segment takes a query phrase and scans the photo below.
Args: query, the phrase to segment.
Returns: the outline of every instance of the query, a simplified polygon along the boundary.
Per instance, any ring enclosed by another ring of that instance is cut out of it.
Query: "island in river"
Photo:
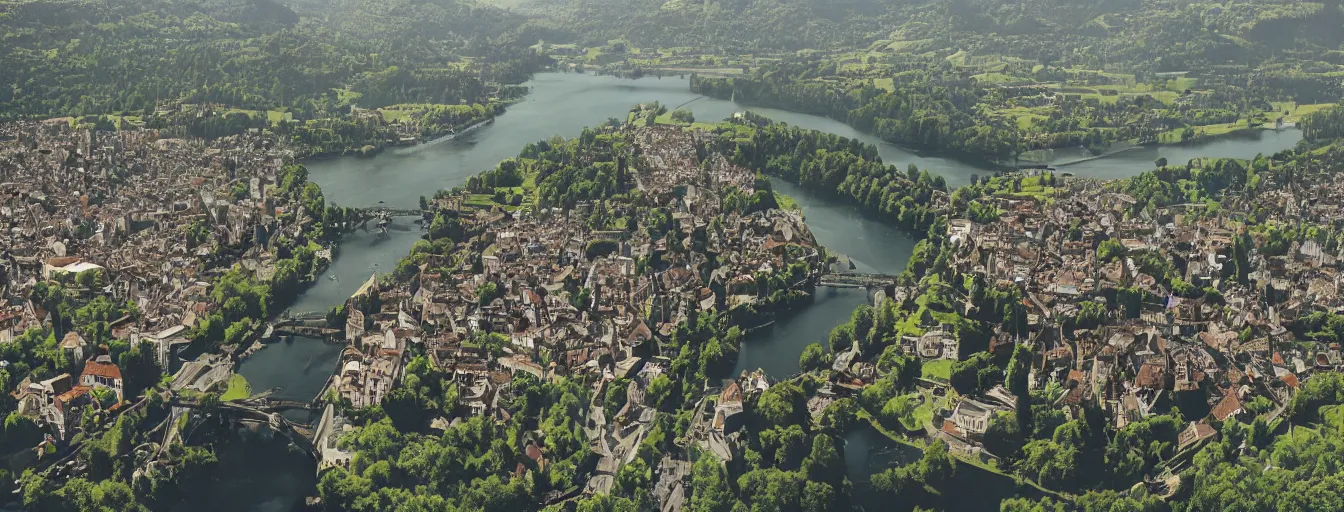
[[[647,442],[644,458],[667,456],[664,466],[691,466],[672,443],[693,444],[721,458],[732,459],[724,434],[734,432],[743,420],[743,399],[759,391],[726,391],[715,401],[705,400],[703,386],[729,375],[747,330],[807,303],[830,260],[797,211],[779,209],[770,182],[731,153],[728,135],[663,126],[610,125],[584,131],[575,139],[537,142],[455,191],[436,194],[427,204],[432,216],[427,237],[393,273],[394,282],[360,290],[344,311],[347,343],[333,395],[344,410],[354,412],[376,407],[386,415],[360,418],[416,433],[437,425],[449,437],[472,430],[488,439],[510,429],[539,425],[530,456],[541,473],[530,490],[510,484],[503,499],[557,502],[574,487],[600,493],[612,490],[615,476],[578,468],[625,466]],[[345,492],[355,474],[337,466],[322,475],[323,502],[345,510],[362,497]],[[428,485],[445,504],[474,499],[471,492],[453,494],[454,482],[415,474],[389,494]],[[515,463],[508,459],[468,468],[459,478],[483,485]],[[688,424],[675,425],[674,412],[697,410]],[[732,134],[751,138],[751,126],[732,126]],[[473,457],[470,444],[444,457]],[[374,462],[357,442],[358,460]],[[654,110],[638,113],[652,120]]]
[[[355,207],[383,204],[403,208],[415,208],[421,195],[466,184],[467,178],[514,155],[522,144],[561,135],[574,136],[583,128],[626,116],[631,105],[654,101],[691,110],[697,119],[716,121],[747,110],[790,125],[846,137],[874,146],[884,162],[901,167],[911,164],[945,178],[948,186],[964,186],[974,176],[989,177],[995,170],[949,157],[915,154],[827,118],[773,109],[759,108],[689,93],[688,80],[674,77],[627,79],[571,73],[539,73],[527,85],[531,94],[512,106],[492,124],[459,137],[390,150],[369,159],[347,157],[307,160],[311,180],[319,184],[329,202]],[[916,239],[882,222],[877,222],[832,195],[774,180],[776,187],[797,200],[822,245],[852,258],[859,267],[887,274],[901,271]],[[403,219],[395,222],[388,236],[360,233],[346,240],[326,276],[298,298],[294,311],[324,311],[348,298],[371,273],[388,272],[420,236],[416,227]],[[1196,145],[1148,147],[1063,166],[1059,170],[1079,176],[1113,179],[1137,175],[1159,158],[1178,163],[1201,157],[1251,158],[1291,149],[1301,138],[1300,130],[1264,130]],[[329,370],[335,366],[335,353],[310,341],[296,340],[293,344],[260,353],[239,368],[258,389],[281,387],[288,396],[308,400],[330,373],[297,374],[289,371],[288,361],[318,360]],[[794,334],[797,330],[778,329],[762,350],[746,349],[745,353],[774,359],[753,366],[780,368],[784,376],[795,371],[796,354],[816,337]],[[862,299],[855,291],[840,291],[826,322],[805,322],[819,333],[841,323]],[[1061,161],[1076,160],[1071,155],[1058,155]]]

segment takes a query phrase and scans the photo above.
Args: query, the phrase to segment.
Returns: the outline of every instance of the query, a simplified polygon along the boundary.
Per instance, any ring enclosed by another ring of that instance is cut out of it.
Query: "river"
[[[746,109],[781,122],[858,139],[877,146],[884,162],[902,167],[911,163],[946,177],[952,186],[968,183],[972,175],[989,175],[987,168],[946,157],[915,154],[831,119],[701,97],[690,92],[687,79],[671,77],[632,80],[580,74],[541,73],[527,84],[532,91],[493,123],[458,136],[411,147],[391,149],[371,158],[347,157],[318,159],[307,162],[311,180],[320,185],[328,202],[344,206],[363,207],[381,204],[401,208],[417,208],[419,197],[466,183],[466,179],[514,155],[527,143],[556,136],[576,136],[585,126],[596,126],[611,118],[623,119],[633,104],[656,101],[673,108],[684,104],[699,120],[719,120]],[[855,209],[831,198],[775,179],[776,189],[798,200],[818,241],[830,250],[850,256],[861,271],[900,273],[910,255],[915,241],[891,227],[863,218]],[[784,376],[797,372],[797,357],[808,343],[824,342],[831,328],[846,321],[856,306],[868,300],[864,291],[821,289],[813,304],[744,342],[737,368],[763,368],[771,375]],[[292,311],[324,311],[346,299],[371,275],[391,270],[419,237],[419,226],[399,218],[385,237],[362,232],[347,237],[327,273],[298,299]],[[304,401],[315,397],[336,365],[341,347],[312,339],[300,338],[270,345],[242,363],[238,369],[256,391],[278,389],[277,397]],[[1301,138],[1299,130],[1263,131],[1195,146],[1146,148],[1066,166],[1062,169],[1081,176],[1116,178],[1145,172],[1159,156],[1176,164],[1197,156],[1251,157],[1258,153],[1270,154],[1292,146]],[[231,510],[286,511],[312,490],[310,485],[283,497],[260,492],[249,504],[231,504]],[[257,460],[257,467],[272,468],[266,460]]]
[[[918,463],[923,456],[922,450],[915,444],[894,441],[869,425],[860,425],[844,436],[844,450],[847,476],[853,484],[852,503],[856,511],[908,510],[909,502],[893,507],[891,495],[874,489],[870,476],[890,468]],[[1034,487],[1018,484],[1013,478],[964,462],[958,462],[956,472],[947,488],[973,490],[969,492],[949,492],[929,497],[937,509],[959,511],[998,510],[1001,500],[1017,496],[1038,499],[1044,495]]]

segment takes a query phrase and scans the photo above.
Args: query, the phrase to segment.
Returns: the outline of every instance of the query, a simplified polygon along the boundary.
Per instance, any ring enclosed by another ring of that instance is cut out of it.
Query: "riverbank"
[[[440,129],[418,134],[411,138],[403,137],[396,143],[389,143],[385,140],[377,141],[377,145],[369,144],[365,140],[355,141],[338,149],[322,150],[309,147],[304,147],[296,152],[296,160],[302,160],[345,157],[350,156],[362,158],[371,158],[391,148],[403,148],[435,143],[453,139],[487,125],[492,124],[502,112],[497,112],[480,119],[475,119],[464,124],[447,126]],[[510,102],[503,102],[499,108],[504,110]]]

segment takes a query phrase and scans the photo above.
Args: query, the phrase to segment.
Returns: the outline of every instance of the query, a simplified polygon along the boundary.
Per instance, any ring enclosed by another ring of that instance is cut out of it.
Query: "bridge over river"
[[[168,402],[176,409],[208,409],[219,414],[228,421],[240,425],[258,426],[268,428],[289,440],[293,445],[306,453],[322,467],[324,456],[323,446],[333,433],[333,406],[329,404],[323,405],[318,401],[307,402],[273,399],[262,396],[213,404],[203,404],[197,401],[185,400],[175,397]],[[291,420],[281,413],[295,410],[303,410],[313,412],[321,412],[321,417],[316,426]],[[165,438],[165,446],[172,438]]]
[[[425,211],[418,209],[411,209],[395,208],[384,206],[372,206],[374,207],[359,208],[358,210],[371,218],[377,218],[378,216],[399,217],[422,217]]]
[[[871,273],[849,272],[829,272],[822,275],[819,279],[817,285],[825,287],[840,288],[863,288],[867,289],[884,288],[897,283],[897,275]]]

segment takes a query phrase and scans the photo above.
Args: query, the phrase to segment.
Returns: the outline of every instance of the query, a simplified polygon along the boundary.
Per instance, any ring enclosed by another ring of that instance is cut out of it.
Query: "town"
[[[1249,162],[1214,159],[1171,165],[1159,160],[1157,171],[1124,183],[1069,177],[1038,171],[1002,175],[973,186],[986,194],[974,200],[994,214],[948,220],[945,235],[931,240],[937,260],[912,261],[921,278],[892,290],[900,344],[891,347],[920,362],[924,370],[916,393],[889,398],[848,383],[873,384],[875,353],[865,362],[838,357],[830,377],[841,396],[883,396],[869,410],[883,427],[907,436],[942,440],[967,460],[1011,469],[1052,490],[1089,485],[1076,457],[1062,451],[1088,448],[1063,441],[1055,427],[1077,421],[1118,433],[1107,450],[1151,441],[1165,443],[1153,459],[1136,461],[1127,476],[1142,479],[1153,496],[1168,499],[1190,492],[1180,474],[1202,447],[1227,433],[1227,423],[1251,424],[1252,442],[1263,446],[1270,432],[1287,429],[1288,417],[1314,414],[1302,387],[1316,375],[1335,375],[1342,361],[1335,317],[1340,305],[1339,244],[1332,227],[1344,194],[1344,181],[1328,171],[1333,152],[1326,159],[1298,163],[1261,157]],[[1226,193],[1221,201],[1176,202],[1152,191],[1155,180],[1176,183],[1193,174],[1201,178],[1193,194]]]
[[[5,347],[0,369],[23,378],[10,383],[17,414],[40,424],[46,442],[59,446],[62,454],[77,447],[72,438],[88,438],[127,405],[144,401],[141,394],[183,366],[181,355],[205,355],[201,365],[189,364],[190,378],[174,379],[172,389],[200,393],[227,382],[233,364],[229,356],[262,337],[268,307],[276,307],[280,294],[306,280],[332,257],[309,211],[323,215],[320,192],[312,188],[306,196],[292,190],[304,187],[302,173],[286,165],[293,156],[270,135],[257,132],[211,140],[166,138],[154,130],[96,131],[63,118],[50,121],[8,124],[0,128],[0,228],[0,347]],[[268,283],[264,293],[255,284]]]
[[[869,429],[886,442],[920,449],[924,460],[873,474],[872,492],[948,485],[959,471],[980,478],[1012,477],[1060,498],[1106,481],[1135,482],[1143,499],[1175,499],[1187,491],[1194,454],[1249,425],[1253,447],[1306,412],[1304,387],[1341,364],[1336,214],[1344,189],[1327,160],[1195,160],[1116,182],[1036,170],[999,173],[949,193],[925,172],[887,167],[835,179],[842,187],[886,183],[886,193],[928,194],[925,203],[901,210],[912,231],[929,226],[901,276],[852,273],[846,257],[823,248],[800,212],[755,166],[806,168],[817,160],[865,151],[848,140],[783,128],[753,114],[702,127],[653,123],[661,107],[640,105],[626,119],[587,130],[574,139],[539,141],[461,186],[421,199],[419,239],[391,273],[370,276],[349,299],[319,320],[280,321],[288,300],[321,273],[341,235],[373,218],[367,212],[330,207],[284,145],[260,131],[211,141],[165,138],[149,130],[97,132],[64,121],[7,125],[2,153],[5,238],[1,369],[26,377],[9,385],[16,416],[40,430],[26,460],[54,483],[94,470],[87,450],[129,420],[147,426],[133,457],[135,474],[157,479],[181,476],[195,426],[216,426],[212,439],[271,429],[316,460],[322,485],[308,504],[345,510],[359,496],[340,491],[366,473],[372,439],[404,432],[419,449],[461,437],[483,450],[493,435],[501,455],[475,474],[537,475],[542,481],[519,498],[548,507],[596,497],[638,494],[646,507],[673,512],[690,506],[716,474],[770,479],[796,470],[823,495],[843,485],[844,471],[817,471],[838,459],[835,437]],[[275,339],[276,329],[302,329],[343,346],[323,390],[311,404],[234,389],[233,365]],[[810,305],[833,287],[865,289],[866,302],[844,323],[800,353],[798,374],[775,375],[736,364],[749,336]],[[751,153],[781,141],[810,150],[788,163]],[[288,408],[322,412],[316,427],[280,414]],[[1088,456],[1117,460],[1114,470],[1081,469]]]
[[[760,288],[781,285],[776,291],[810,294],[826,259],[799,212],[765,207],[752,201],[775,202],[766,182],[717,153],[700,161],[696,149],[709,134],[662,126],[603,133],[603,138],[634,140],[632,149],[614,149],[592,165],[615,174],[607,198],[573,198],[573,208],[472,208],[469,190],[439,195],[429,209],[453,216],[457,237],[434,238],[410,279],[394,282],[371,280],[348,302],[344,335],[349,344],[342,356],[336,394],[343,405],[356,409],[382,404],[403,376],[411,353],[424,353],[432,367],[457,385],[458,409],[464,417],[487,415],[503,421],[515,413],[505,406],[517,373],[548,382],[568,379],[593,385],[584,431],[601,460],[586,488],[590,492],[609,493],[615,470],[634,457],[634,450],[646,437],[656,410],[643,399],[651,382],[669,371],[677,354],[668,343],[676,331],[702,313],[788,308],[791,303]],[[723,401],[707,412],[696,442],[727,455],[723,432],[743,406],[738,392],[735,407]],[[676,510],[688,489],[668,482],[659,499]],[[614,416],[604,412],[603,400],[612,394],[629,395]],[[739,333],[725,352],[737,352],[742,337]],[[527,454],[537,460],[551,455],[535,448]],[[689,461],[669,459],[664,464],[689,468]],[[442,428],[455,418],[438,416],[433,422]],[[495,173],[520,165],[506,161]],[[545,159],[528,165],[543,169]]]

